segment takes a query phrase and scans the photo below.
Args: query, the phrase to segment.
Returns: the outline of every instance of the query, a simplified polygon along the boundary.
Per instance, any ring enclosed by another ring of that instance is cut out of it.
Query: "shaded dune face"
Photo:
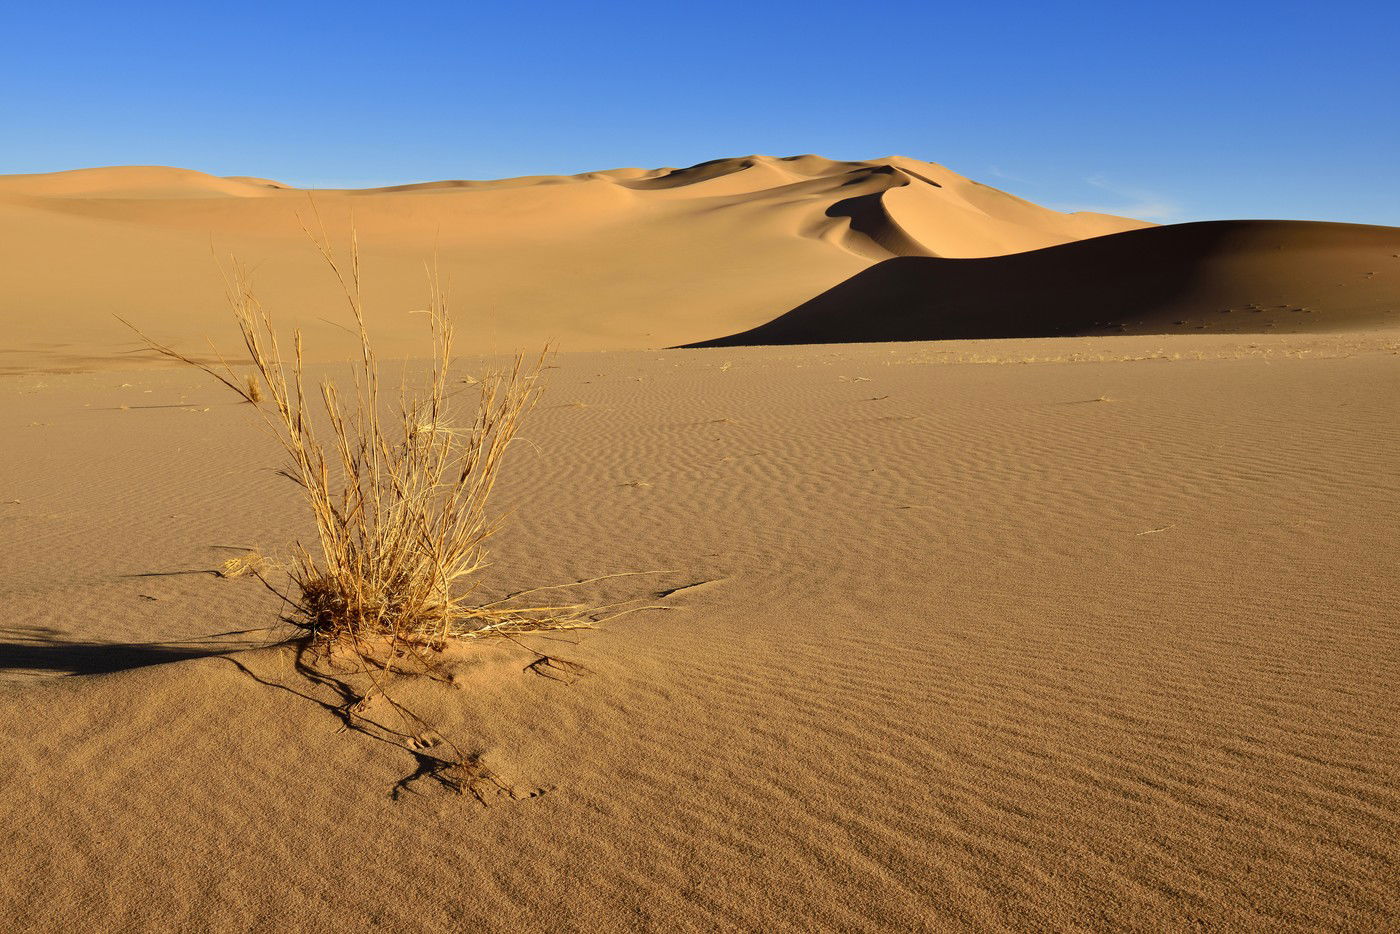
[[[707,346],[1099,335],[1103,334],[1317,332],[1400,326],[1400,228],[1290,221],[1225,221],[1184,224],[1137,230],[1010,255],[977,259],[902,257],[882,261],[758,328],[689,346]]]
[[[506,351],[548,342],[566,350],[655,349],[753,328],[876,263],[896,256],[959,257],[1013,253],[1143,226],[1143,222],[1100,215],[1059,213],[974,182],[940,166],[899,156],[854,163],[809,156],[724,158],[685,168],[635,168],[482,181],[445,180],[379,188],[305,191],[259,177],[220,178],[185,169],[131,166],[0,177],[0,226],[8,235],[0,256],[0,311],[9,350],[0,372],[74,368],[132,360],[130,336],[110,315],[121,314],[174,345],[203,345],[206,335],[230,353],[221,284],[212,250],[256,268],[255,286],[284,323],[308,328],[308,346],[319,359],[337,359],[347,352],[342,332],[323,321],[339,319],[343,304],[301,226],[307,220],[343,245],[353,224],[363,256],[371,326],[384,352],[397,356],[418,351],[421,319],[408,315],[425,301],[424,261],[432,256],[453,288],[454,306],[476,349]]]

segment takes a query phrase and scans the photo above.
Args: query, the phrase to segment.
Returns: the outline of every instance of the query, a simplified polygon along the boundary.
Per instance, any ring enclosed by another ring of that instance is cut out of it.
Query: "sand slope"
[[[420,338],[421,319],[408,315],[426,301],[424,263],[436,253],[443,276],[451,282],[458,319],[475,346],[494,351],[536,346],[548,340],[573,350],[658,347],[708,338],[761,324],[880,260],[895,256],[980,256],[1025,250],[1140,226],[1141,222],[1098,215],[1056,213],[970,181],[940,166],[900,157],[863,162],[755,157],[719,160],[684,169],[629,169],[481,182],[447,181],[359,191],[317,191],[313,205],[328,231],[343,243],[353,218],[364,251],[367,292],[383,351],[408,352]],[[299,216],[315,225],[309,193],[263,179],[215,177],[171,167],[119,167],[0,178],[0,317],[8,371],[110,365],[135,344],[111,316],[121,313],[166,340],[199,347],[208,335],[227,347],[229,332],[214,255],[236,254],[255,270],[261,293],[286,321],[308,326],[310,352],[328,359],[342,356],[344,335],[321,319],[339,318],[343,302],[301,229]]]
[[[563,355],[499,494],[515,516],[497,551],[490,587],[506,590],[641,569],[667,572],[598,584],[591,599],[639,597],[664,606],[575,639],[528,642],[588,669],[559,681],[528,671],[529,649],[481,645],[455,660],[456,686],[425,681],[401,689],[495,779],[477,778],[486,805],[436,784],[404,737],[344,730],[334,687],[306,680],[283,649],[228,651],[273,634],[214,635],[273,624],[277,601],[254,583],[207,574],[240,543],[272,549],[307,531],[249,413],[186,371],[103,372],[0,379],[0,605],[4,605],[0,698],[0,912],[8,930],[241,931],[1387,930],[1397,913],[1400,632],[1394,602],[1399,373],[1394,336],[1142,337]],[[378,707],[365,717],[404,730]]]
[[[1133,231],[1006,256],[973,260],[902,258],[882,262],[759,327],[695,345],[700,346],[969,338],[1036,337],[1081,334],[1160,334],[1202,331],[1223,333],[1314,332],[1400,327],[1400,228],[1283,221],[1230,221],[1174,225]]]

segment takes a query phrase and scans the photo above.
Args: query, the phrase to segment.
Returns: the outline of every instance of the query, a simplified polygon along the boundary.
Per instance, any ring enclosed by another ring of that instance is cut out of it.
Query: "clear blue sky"
[[[684,165],[728,155],[817,153],[851,160],[899,153],[944,164],[966,175],[1062,209],[1099,209],[1169,221],[1232,217],[1288,217],[1400,225],[1400,3],[1333,2],[827,3],[416,3],[74,3],[15,0],[0,21],[0,174],[117,164],[163,164],[327,187],[592,170],[627,165]]]

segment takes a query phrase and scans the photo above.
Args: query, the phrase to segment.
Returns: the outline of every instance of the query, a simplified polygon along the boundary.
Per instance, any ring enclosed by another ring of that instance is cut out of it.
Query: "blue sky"
[[[849,159],[901,154],[941,163],[971,177],[1060,209],[1097,209],[1169,221],[1233,217],[1288,217],[1400,225],[1400,3],[1250,3],[906,3],[502,4],[442,3],[10,3],[0,29],[0,174],[116,164],[163,164],[326,187],[687,164],[731,155],[815,153]]]

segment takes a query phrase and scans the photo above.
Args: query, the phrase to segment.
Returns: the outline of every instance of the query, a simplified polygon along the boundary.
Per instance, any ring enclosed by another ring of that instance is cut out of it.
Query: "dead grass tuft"
[[[252,375],[240,380],[229,361],[203,362],[136,332],[158,353],[206,372],[254,407],[288,459],[282,472],[297,484],[316,523],[316,547],[295,546],[286,567],[295,587],[286,595],[289,619],[332,648],[361,649],[387,640],[395,647],[441,648],[446,640],[592,626],[589,609],[579,605],[534,604],[513,599],[483,602],[478,599],[478,573],[486,566],[487,543],[502,521],[487,509],[508,448],[539,396],[538,378],[546,355],[530,361],[518,354],[509,368],[479,376],[469,384],[477,402],[465,419],[457,420],[452,392],[453,333],[445,295],[434,269],[430,269],[428,319],[433,354],[427,386],[413,391],[403,382],[392,400],[384,398],[380,369],[366,326],[358,246],[352,232],[348,265],[336,257],[326,235],[307,230],[344,292],[358,340],[351,387],[344,390],[328,378],[309,389],[300,330],[293,332],[291,355],[284,355],[274,322],[253,291],[246,270],[235,262],[227,279],[228,297],[242,337]],[[259,564],[240,558],[226,566],[227,576],[259,572]]]
[[[235,579],[248,574],[259,574],[270,566],[270,562],[257,552],[249,552],[249,553],[232,558],[222,563],[215,573],[220,577],[226,579]]]

